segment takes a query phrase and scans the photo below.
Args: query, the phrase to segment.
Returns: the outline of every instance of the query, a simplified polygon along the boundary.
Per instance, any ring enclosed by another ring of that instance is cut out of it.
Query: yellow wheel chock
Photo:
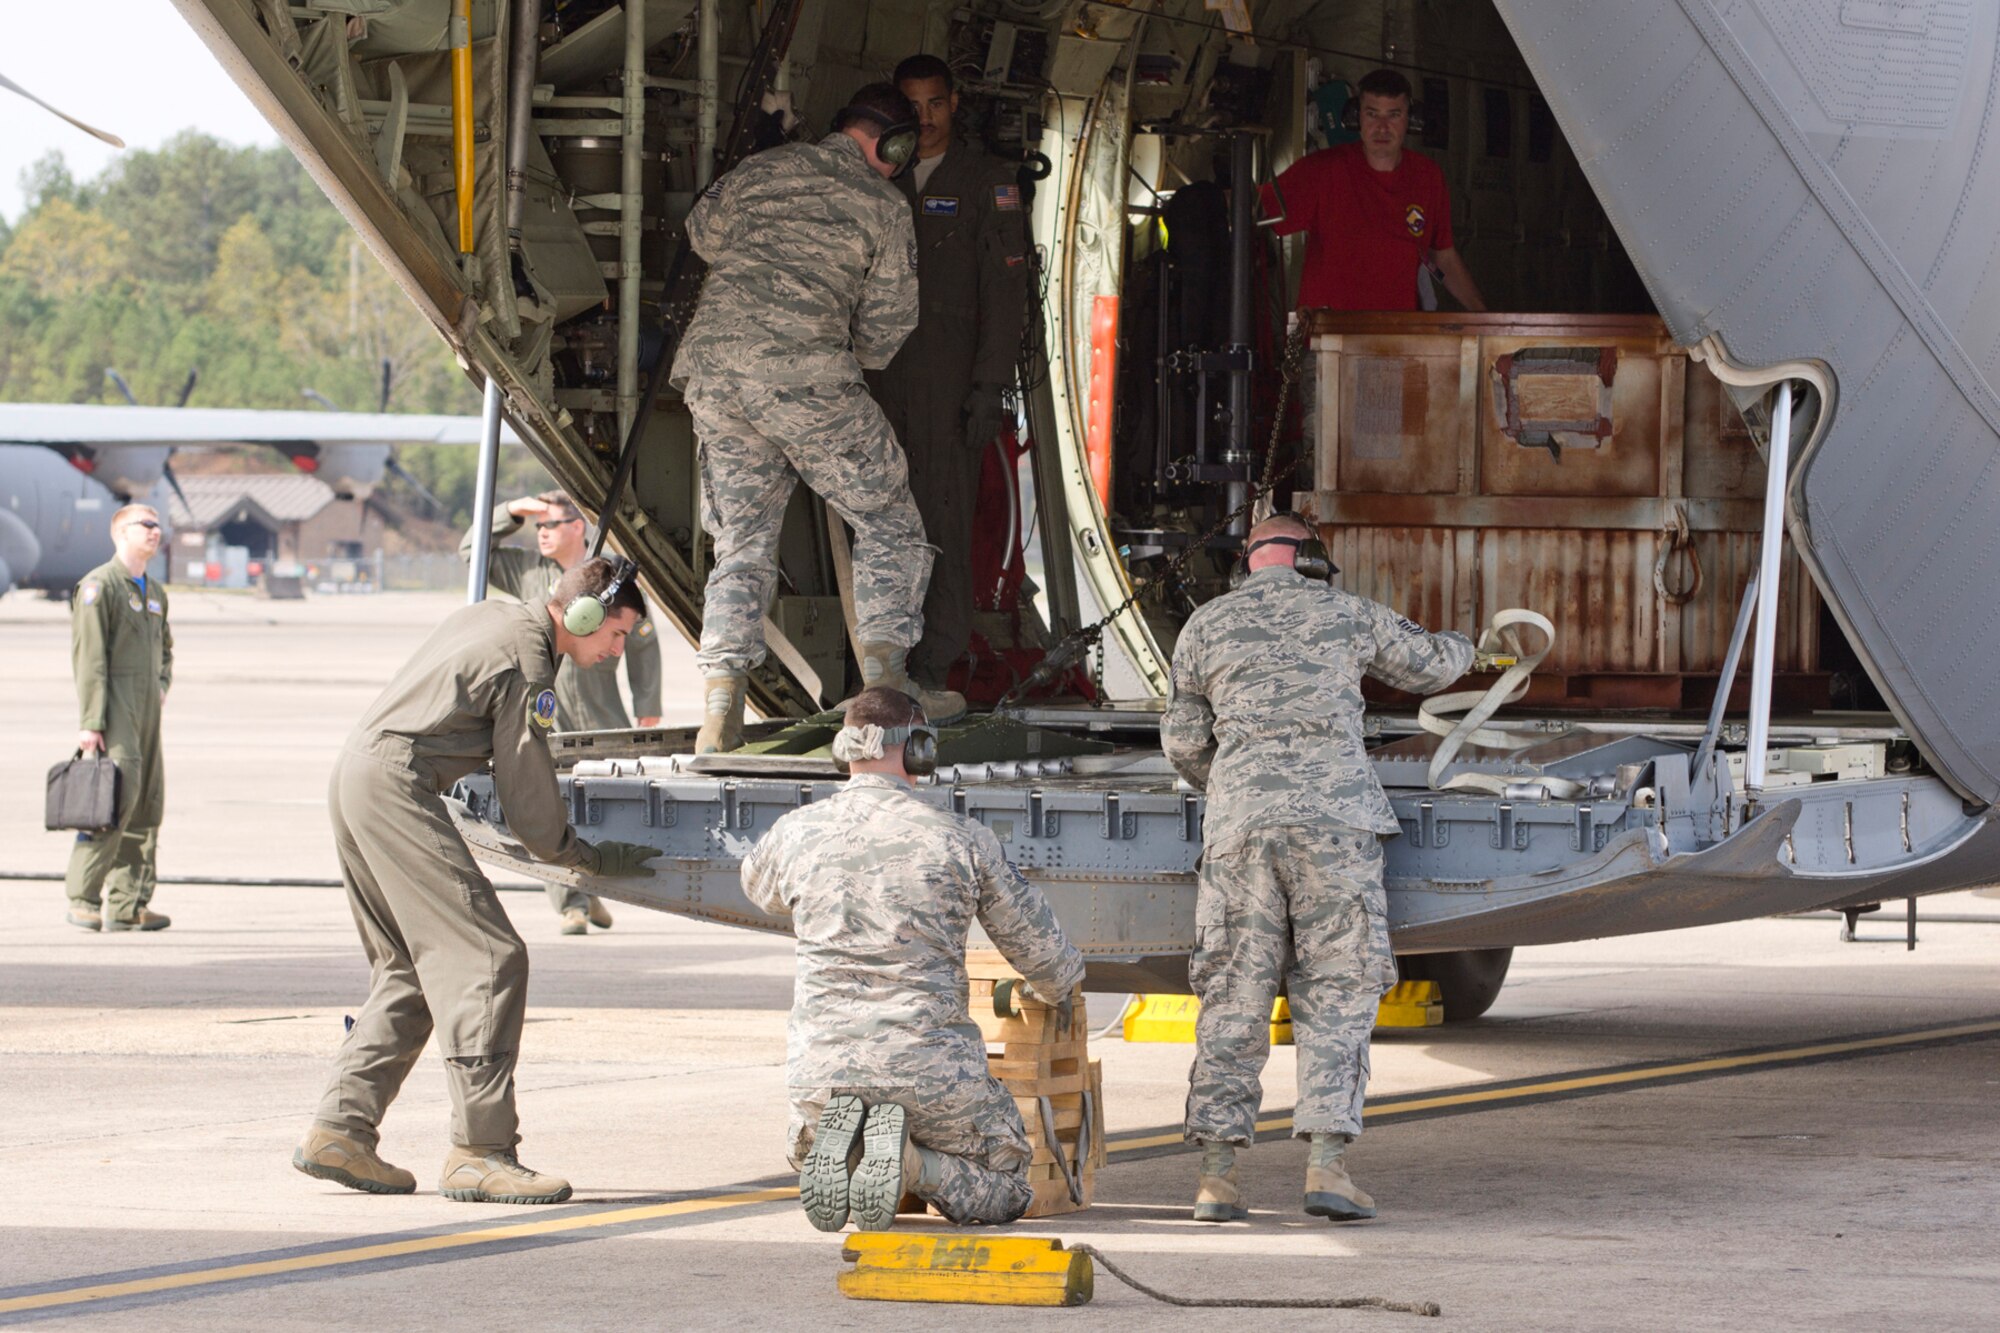
[[[1092,1300],[1095,1270],[1089,1255],[1065,1250],[1061,1239],[1051,1237],[893,1232],[859,1232],[846,1239],[841,1258],[854,1266],[838,1274],[839,1292],[852,1299],[1054,1307],[1079,1306]]]

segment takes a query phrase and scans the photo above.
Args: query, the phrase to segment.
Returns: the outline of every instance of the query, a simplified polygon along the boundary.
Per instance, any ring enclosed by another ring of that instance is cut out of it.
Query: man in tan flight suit
[[[120,772],[117,826],[95,833],[78,832],[66,873],[67,922],[87,931],[158,931],[170,925],[169,917],[147,910],[156,882],[156,849],[164,802],[161,716],[172,673],[172,644],[166,588],[144,572],[161,545],[162,530],[157,512],[147,505],[128,505],[115,512],[111,525],[116,554],[78,583],[72,603],[72,655],[79,705],[78,748],[85,753],[106,752]]]
[[[524,1020],[528,963],[525,947],[453,825],[440,794],[490,760],[510,834],[541,862],[607,877],[651,876],[643,863],[655,849],[619,842],[585,843],[570,829],[546,742],[557,712],[554,685],[560,657],[585,669],[619,654],[644,605],[629,578],[612,593],[613,563],[595,558],[564,574],[549,598],[524,604],[487,600],[449,615],[396,676],[349,735],[329,785],[328,806],[349,901],[371,968],[371,989],[336,1058],[334,1076],[292,1164],[304,1173],[370,1193],[411,1193],[416,1178],[376,1155],[380,1121],[436,1026],[452,1103],[452,1146],[439,1187],[446,1198],[471,1202],[554,1203],[570,1197],[569,1182],[521,1166],[513,1074]],[[601,626],[586,635],[570,632],[564,612],[591,597],[605,605]]]
[[[916,165],[895,182],[911,203],[918,250],[919,322],[892,362],[872,380],[878,399],[909,461],[910,486],[930,540],[939,547],[923,609],[923,636],[907,660],[911,678],[929,689],[944,689],[950,668],[967,650],[978,589],[972,587],[972,539],[981,470],[989,445],[1008,422],[1004,392],[1014,384],[1027,296],[1029,241],[1016,166],[952,138],[958,99],[949,67],[936,56],[918,55],[903,60],[894,71],[898,88],[915,106],[921,127]]]
[[[546,600],[563,573],[581,563],[588,555],[586,522],[573,501],[561,491],[513,500],[495,510],[490,528],[495,542],[489,553],[488,572],[492,587],[527,604]],[[556,728],[565,731],[628,729],[636,715],[640,727],[657,727],[661,719],[661,676],[659,644],[649,615],[643,613],[623,652],[633,705],[633,714],[628,716],[618,690],[618,660],[610,658],[587,670],[568,662],[559,666],[556,681]],[[547,894],[565,935],[584,935],[590,925],[609,930],[614,920],[601,899],[564,885],[550,884]],[[496,545],[515,534],[529,518],[534,521],[537,553]],[[460,558],[470,563],[477,527],[461,540]]]

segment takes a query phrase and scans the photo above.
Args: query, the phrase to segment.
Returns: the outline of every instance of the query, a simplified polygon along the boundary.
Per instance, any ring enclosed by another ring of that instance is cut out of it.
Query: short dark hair
[[[551,590],[548,604],[561,610],[580,598],[602,593],[612,582],[613,562],[606,557],[596,557],[581,562],[564,573]],[[608,607],[608,612],[633,611],[643,620],[647,614],[646,605],[635,574],[622,584]]]
[[[899,87],[906,82],[926,80],[935,78],[943,79],[947,92],[955,91],[955,80],[951,70],[944,60],[932,54],[916,54],[904,59],[894,69],[892,80]]]
[[[899,688],[879,685],[865,689],[848,701],[844,717],[845,726],[858,727],[874,725],[886,728],[904,726],[921,718],[921,710],[917,700]]]
[[[878,138],[881,131],[892,125],[912,123],[916,118],[912,104],[893,83],[879,82],[866,85],[856,91],[836,117],[834,128],[837,133],[863,121],[873,127]]]
[[[562,521],[579,520],[583,518],[581,510],[565,491],[557,489],[544,492],[533,498],[549,506],[563,511]]]
[[[1387,68],[1378,68],[1363,77],[1357,88],[1356,98],[1370,95],[1387,98],[1401,97],[1407,101],[1413,98],[1412,86],[1401,72]]]

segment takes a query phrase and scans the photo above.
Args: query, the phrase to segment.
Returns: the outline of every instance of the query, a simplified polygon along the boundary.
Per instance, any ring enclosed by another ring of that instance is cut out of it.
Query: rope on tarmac
[[[1122,1283],[1158,1301],[1179,1307],[1208,1308],[1346,1309],[1369,1308],[1428,1317],[1440,1317],[1442,1308],[1436,1303],[1427,1301],[1403,1302],[1377,1296],[1362,1296],[1315,1298],[1212,1298],[1175,1296],[1151,1287],[1126,1273],[1094,1246],[1080,1244],[1066,1247],[1074,1252],[1085,1254]]]

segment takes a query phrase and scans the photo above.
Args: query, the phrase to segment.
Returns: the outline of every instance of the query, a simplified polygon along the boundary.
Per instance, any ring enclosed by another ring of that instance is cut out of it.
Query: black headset
[[[844,130],[856,119],[865,118],[881,127],[876,144],[876,155],[894,168],[891,179],[901,177],[916,162],[921,126],[917,120],[909,116],[893,120],[879,110],[863,105],[850,105],[841,110],[835,119],[835,131]]]
[[[1244,565],[1246,572],[1250,555],[1265,545],[1279,545],[1293,548],[1295,552],[1293,567],[1303,577],[1328,583],[1340,570],[1331,560],[1327,547],[1318,536],[1298,537],[1287,535],[1274,535],[1253,542],[1244,550]],[[1290,512],[1273,513],[1272,518],[1289,518],[1312,527],[1311,521]]]
[[[902,725],[882,728],[885,754],[890,746],[902,746],[903,767],[913,777],[927,776],[936,772],[938,765],[937,733],[919,708],[915,719]],[[848,774],[850,767],[847,761],[835,758],[834,765],[841,774]]]
[[[611,566],[612,578],[600,592],[580,594],[564,608],[562,619],[565,630],[574,636],[585,637],[600,629],[610,614],[612,604],[624,588],[638,573],[635,564],[624,556],[601,557]]]

